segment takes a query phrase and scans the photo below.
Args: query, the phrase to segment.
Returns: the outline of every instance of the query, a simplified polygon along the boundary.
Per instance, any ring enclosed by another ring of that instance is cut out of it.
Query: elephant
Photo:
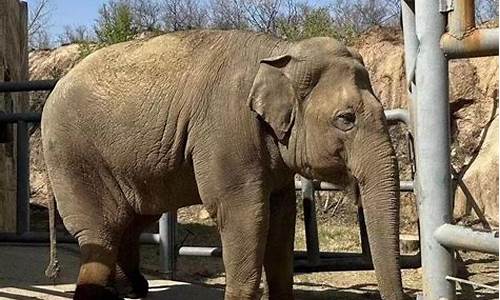
[[[195,30],[169,33],[152,38],[121,43],[102,48],[84,59],[59,81],[47,100],[43,110],[41,123],[43,152],[57,207],[66,228],[79,242],[81,262],[74,299],[120,299],[125,294],[115,289],[119,282],[127,284],[129,296],[145,297],[149,286],[139,269],[138,238],[143,229],[156,221],[162,213],[201,203],[216,220],[222,243],[226,278],[225,299],[256,299],[262,296],[259,287],[263,270],[266,283],[263,295],[269,299],[293,299],[293,257],[296,210],[294,174],[343,186],[356,185],[360,192],[372,257],[380,292],[384,299],[404,299],[399,261],[399,184],[397,163],[382,105],[372,89],[368,73],[359,54],[331,37],[319,37],[293,42],[260,33],[245,31]]]

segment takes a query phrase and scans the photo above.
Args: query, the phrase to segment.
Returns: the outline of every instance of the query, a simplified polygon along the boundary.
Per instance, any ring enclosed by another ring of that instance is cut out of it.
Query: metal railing
[[[415,182],[419,216],[422,265],[423,294],[419,294],[419,299],[432,300],[456,300],[454,273],[455,269],[454,249],[466,249],[498,254],[498,234],[493,232],[484,232],[451,224],[453,217],[453,197],[451,186],[449,88],[448,59],[498,55],[498,28],[490,29],[477,29],[474,18],[475,14],[474,0],[441,0],[433,1],[415,0],[402,0],[402,15],[405,50],[405,65],[410,100],[410,122],[414,140],[416,163],[416,173]]]

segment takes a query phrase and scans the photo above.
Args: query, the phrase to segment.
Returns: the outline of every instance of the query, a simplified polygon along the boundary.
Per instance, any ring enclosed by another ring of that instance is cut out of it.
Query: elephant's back
[[[229,123],[223,118],[242,121],[238,114],[246,117],[250,115],[245,103],[260,58],[267,57],[280,49],[279,45],[283,42],[265,35],[238,31],[195,31],[168,34],[145,40],[138,40],[113,45],[97,51],[86,58],[74,68],[60,81],[47,101],[43,115],[45,131],[59,142],[79,144],[81,149],[91,145],[98,148],[99,153],[114,164],[136,169],[140,167],[157,170],[172,169],[182,163],[189,150],[186,145],[194,145],[187,140],[191,129],[196,127],[196,123],[203,118],[218,122]],[[205,123],[204,129],[215,127]]]

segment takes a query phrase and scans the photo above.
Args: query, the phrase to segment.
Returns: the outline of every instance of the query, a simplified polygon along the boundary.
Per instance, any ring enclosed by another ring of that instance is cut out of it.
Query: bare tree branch
[[[164,22],[165,29],[170,31],[185,30],[189,29],[202,28],[208,26],[208,17],[206,8],[198,1],[194,0],[162,0],[161,6],[164,11],[162,18]]]
[[[93,41],[95,38],[92,34],[91,30],[87,26],[83,25],[74,26],[66,25],[63,29],[63,33],[59,35],[58,40],[60,44],[83,43]]]
[[[28,34],[28,40],[30,48],[49,48],[51,43],[50,37],[48,33],[47,28],[49,26],[51,15],[51,11],[50,0],[39,0],[34,3],[33,7],[29,7]]]

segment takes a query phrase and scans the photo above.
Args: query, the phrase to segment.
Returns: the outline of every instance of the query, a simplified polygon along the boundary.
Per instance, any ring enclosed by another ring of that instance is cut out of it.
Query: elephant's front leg
[[[225,300],[231,300],[235,299],[242,300],[258,299],[260,296],[259,285],[260,285],[268,227],[269,213],[269,204],[260,191],[249,191],[247,190],[229,200],[219,202],[217,210],[217,218],[223,246],[223,259],[225,267],[226,277],[226,283]]]
[[[293,258],[296,209],[296,199],[294,186],[292,182],[289,189],[272,194],[270,201],[270,222],[264,262],[266,285],[264,299],[275,300],[286,300],[293,299]]]

